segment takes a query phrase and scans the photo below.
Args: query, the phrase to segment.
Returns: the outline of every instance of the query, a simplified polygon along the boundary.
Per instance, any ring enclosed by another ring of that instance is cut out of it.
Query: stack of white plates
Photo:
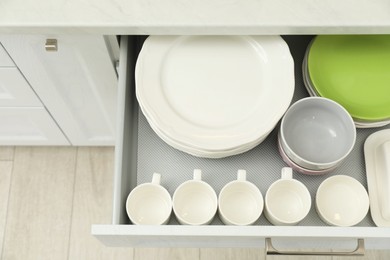
[[[274,128],[290,104],[294,90],[294,65],[288,46],[280,36],[150,36],[145,42],[137,60],[136,69],[136,95],[141,109],[150,125],[159,137],[174,148],[198,157],[219,158],[238,154],[249,150],[261,143]]]

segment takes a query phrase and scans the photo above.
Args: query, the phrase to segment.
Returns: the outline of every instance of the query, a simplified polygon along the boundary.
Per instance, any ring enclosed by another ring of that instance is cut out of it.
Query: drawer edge
[[[136,174],[123,174],[130,172],[136,173],[137,161],[137,154],[136,150],[137,144],[137,127],[132,127],[137,119],[138,121],[138,108],[134,96],[134,87],[127,87],[134,84],[134,73],[129,73],[134,71],[136,58],[135,51],[135,40],[129,36],[122,36],[120,48],[120,60],[118,72],[118,95],[117,100],[118,104],[117,109],[117,127],[115,151],[114,188],[113,186],[113,210],[112,221],[113,225],[127,222],[127,216],[124,205],[127,195],[136,184]]]
[[[93,225],[91,230],[92,234],[104,244],[108,246],[149,247],[264,247],[265,238],[269,238],[287,240],[296,242],[300,240],[299,246],[303,247],[309,245],[313,240],[317,240],[327,247],[330,245],[334,248],[342,248],[354,242],[359,238],[365,239],[367,248],[378,249],[390,249],[390,228],[364,227],[330,227],[296,226],[291,227],[281,226],[185,226],[175,225],[153,226],[121,225]]]

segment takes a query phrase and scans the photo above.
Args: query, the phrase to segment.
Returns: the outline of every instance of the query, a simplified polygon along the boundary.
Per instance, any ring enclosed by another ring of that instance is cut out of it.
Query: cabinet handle
[[[306,251],[302,251],[284,250],[286,251],[275,249],[275,248],[272,244],[271,238],[266,238],[266,246],[265,251],[266,249],[266,255],[292,255],[313,256],[364,256],[365,252],[364,239],[357,239],[357,246],[354,250],[350,251],[337,251],[333,252],[329,251],[325,251],[319,252],[321,251],[313,252]]]
[[[46,51],[54,52],[58,50],[58,48],[57,39],[46,39],[45,48]]]

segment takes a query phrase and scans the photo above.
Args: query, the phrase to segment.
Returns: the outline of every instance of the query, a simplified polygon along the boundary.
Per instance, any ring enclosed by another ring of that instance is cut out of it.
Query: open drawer
[[[154,171],[162,174],[162,183],[172,195],[177,186],[192,177],[193,168],[202,168],[204,178],[218,193],[225,184],[235,178],[237,169],[247,169],[248,179],[259,187],[264,196],[269,185],[280,177],[280,169],[286,166],[277,151],[277,128],[258,146],[252,150],[243,154],[221,159],[205,159],[194,157],[174,149],[163,142],[151,129],[138,107],[134,91],[134,70],[136,58],[142,43],[142,37],[122,37],[119,73],[118,118],[118,128],[115,161],[113,216],[112,224],[105,225],[92,225],[92,234],[107,246],[150,247],[265,247],[266,242],[272,241],[286,247],[321,247],[334,249],[351,247],[363,239],[367,248],[390,249],[390,228],[376,228],[369,213],[357,226],[344,228],[329,226],[320,220],[315,210],[314,201],[309,215],[297,226],[273,226],[262,216],[253,226],[226,226],[216,217],[210,225],[200,226],[191,226],[179,225],[173,214],[169,224],[161,226],[139,226],[130,224],[125,208],[125,202],[130,190],[138,184],[150,181]],[[354,150],[343,164],[333,174],[320,176],[310,176],[294,173],[294,177],[306,184],[314,200],[316,190],[321,182],[331,175],[344,174],[354,177],[367,187],[363,150],[363,144],[368,135],[380,129],[358,129],[358,134]],[[286,36],[285,39],[289,46],[295,62],[296,89],[294,95],[294,101],[308,95],[303,84],[301,67],[306,48],[312,36]]]

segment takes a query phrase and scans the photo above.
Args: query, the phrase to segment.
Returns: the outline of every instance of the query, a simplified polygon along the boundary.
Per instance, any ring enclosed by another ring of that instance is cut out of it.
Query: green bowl
[[[315,89],[320,96],[334,100],[343,106],[350,113],[353,118],[370,121],[378,121],[385,120],[390,118],[390,35],[322,35],[316,37],[313,41],[309,50],[308,59],[308,68],[309,76]]]

